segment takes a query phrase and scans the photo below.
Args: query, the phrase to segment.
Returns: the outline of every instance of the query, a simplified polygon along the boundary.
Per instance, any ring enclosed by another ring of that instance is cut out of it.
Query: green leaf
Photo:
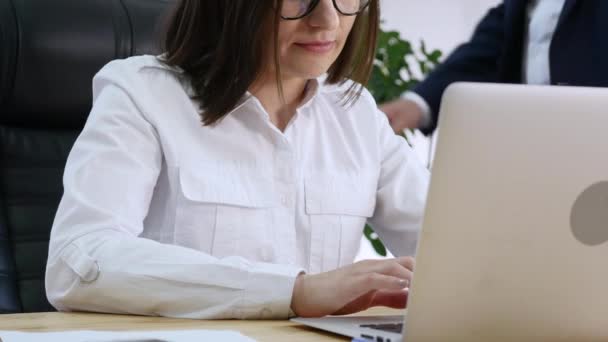
[[[377,253],[381,256],[387,256],[387,251],[385,247],[373,230],[369,225],[366,225],[364,229],[364,234],[376,252]]]
[[[381,30],[378,37],[378,44],[374,66],[368,87],[370,91],[378,103],[383,103],[394,99],[398,97],[413,86],[418,83],[417,75],[412,69],[408,62],[408,57],[417,62],[415,66],[423,76],[429,73],[439,62],[442,55],[441,51],[435,49],[429,53],[425,43],[421,40],[417,53],[411,43],[401,37],[399,32],[395,31],[387,31]]]
[[[379,239],[371,241],[371,243],[374,249],[378,255],[385,257],[387,256],[387,251],[385,247],[382,242]]]

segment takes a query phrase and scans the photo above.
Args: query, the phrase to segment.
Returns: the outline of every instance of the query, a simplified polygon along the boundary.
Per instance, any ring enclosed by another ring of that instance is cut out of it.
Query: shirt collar
[[[314,99],[318,94],[320,90],[320,86],[324,78],[325,77],[321,77],[313,79],[309,79],[305,86],[303,99],[300,104],[297,108],[297,110],[301,110],[307,108],[312,104]],[[251,93],[248,90],[243,97],[239,101],[232,111],[227,114],[231,114],[239,110],[248,104],[252,104],[258,107],[265,113],[266,113],[262,106],[260,101]]]
[[[303,99],[297,109],[304,109],[310,106],[314,98],[316,97],[320,90],[320,85],[325,82],[327,75],[325,74],[317,78],[309,79],[306,84],[304,92],[305,92]],[[228,113],[230,114],[239,109],[254,99],[259,103],[259,101],[254,95],[247,91],[241,99],[237,103],[233,110]],[[164,67],[172,71],[182,75],[184,74],[184,70],[177,66],[170,66],[166,64],[166,54],[162,54],[157,57]],[[191,83],[187,80],[184,84],[185,91],[190,98],[194,97],[196,95]]]
[[[321,83],[319,79],[315,79],[310,79],[307,83],[305,87],[305,93],[302,101],[298,107],[298,109],[303,109],[310,106],[310,105],[319,92]]]
[[[310,107],[313,102],[314,98],[316,98],[320,91],[321,86],[325,81],[327,75],[323,75],[317,78],[309,79],[304,90],[305,94],[300,104],[297,108],[298,111]],[[227,114],[229,115],[239,110],[248,104],[254,104],[265,112],[261,103],[251,92],[247,91],[246,92],[231,111]],[[197,96],[190,81],[183,79],[182,84],[187,95],[191,98]],[[171,67],[165,66],[169,69],[177,73],[182,75],[184,74],[183,69],[176,67]]]

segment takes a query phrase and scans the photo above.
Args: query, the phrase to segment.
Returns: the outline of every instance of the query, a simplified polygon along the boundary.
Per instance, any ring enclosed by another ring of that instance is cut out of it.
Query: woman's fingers
[[[364,293],[368,291],[375,290],[401,290],[409,286],[409,280],[400,277],[396,277],[391,275],[387,275],[379,273],[369,273],[367,274],[360,275],[358,280],[359,286],[357,286],[359,292]]]
[[[349,273],[350,280],[346,283],[350,284],[349,289],[343,294],[348,298],[354,299],[371,291],[391,291],[397,293],[407,288],[409,288],[413,274],[410,268],[414,268],[414,259],[409,257],[389,260],[375,261],[368,261],[362,262],[356,265],[357,271]]]
[[[407,294],[405,290],[410,284],[414,262],[413,258],[406,257],[389,260],[375,261],[364,261],[329,272],[313,275],[301,275],[296,280],[292,301],[292,308],[298,315],[306,317],[316,317],[343,311],[348,312],[356,312],[372,306],[382,305],[397,308],[404,308],[407,298]]]
[[[412,275],[412,271],[414,264],[413,258],[405,257],[407,258],[402,258],[387,260],[377,261],[368,263],[362,265],[361,273],[365,274],[373,272],[376,273],[393,276],[407,281],[411,281]]]
[[[371,306],[384,306],[397,309],[401,309],[406,308],[409,291],[405,290],[400,290],[398,291],[377,291],[374,296],[372,301]]]
[[[349,289],[344,294],[346,295],[347,301],[351,301],[372,291],[402,291],[409,287],[410,279],[404,279],[400,277],[396,277],[391,275],[387,275],[380,273],[364,273],[351,277]]]
[[[396,258],[395,261],[404,267],[411,271],[414,271],[415,265],[415,259],[412,257],[398,257],[400,258]]]

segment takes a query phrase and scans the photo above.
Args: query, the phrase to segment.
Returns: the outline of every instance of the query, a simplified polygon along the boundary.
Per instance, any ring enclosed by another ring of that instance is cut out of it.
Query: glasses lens
[[[312,0],[283,0],[283,3],[281,11],[281,16],[288,19],[293,18],[298,18],[304,15],[307,11],[311,5]],[[257,1],[259,0],[252,0]]]
[[[369,4],[370,0],[336,0],[336,4],[340,12],[347,15],[352,15],[357,14],[363,10]]]

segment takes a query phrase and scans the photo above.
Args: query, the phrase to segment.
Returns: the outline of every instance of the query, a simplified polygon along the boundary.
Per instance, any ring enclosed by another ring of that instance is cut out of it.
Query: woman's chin
[[[301,78],[306,79],[315,79],[324,75],[328,72],[329,69],[325,68],[317,68],[315,69],[311,69],[304,72],[299,73]]]

